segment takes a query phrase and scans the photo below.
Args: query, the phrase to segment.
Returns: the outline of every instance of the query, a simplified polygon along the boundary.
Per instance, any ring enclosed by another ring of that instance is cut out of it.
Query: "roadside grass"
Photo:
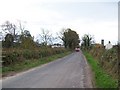
[[[84,51],[84,55],[85,55],[87,60],[91,67],[94,74],[95,86],[95,87],[100,88],[117,88],[118,84],[117,85],[117,80],[113,79],[111,76],[106,73],[102,67],[100,67],[99,62],[92,57],[89,53],[85,52]]]
[[[71,51],[66,51],[68,52],[63,53],[50,56],[39,59],[25,60],[24,62],[18,63],[14,65],[11,65],[7,67],[2,67],[2,77],[4,77],[10,75],[11,75],[11,72],[13,74],[27,70],[32,68],[35,67],[48,63],[55,60],[63,57],[71,53]]]

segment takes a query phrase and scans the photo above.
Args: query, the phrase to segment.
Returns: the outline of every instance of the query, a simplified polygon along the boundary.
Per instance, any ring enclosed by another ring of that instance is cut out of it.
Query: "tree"
[[[18,28],[20,29],[21,33],[21,35],[23,35],[25,30],[25,25],[26,21],[22,21],[18,20],[18,25],[19,23]]]
[[[16,32],[16,25],[8,21],[5,22],[5,23],[1,25],[3,32],[5,32],[5,33],[13,35],[14,39],[15,38]]]
[[[19,43],[21,43],[25,36],[26,37],[31,37],[32,39],[30,32],[27,30],[25,30],[25,25],[26,21],[23,22],[23,21],[18,20],[18,26],[17,26],[20,31],[20,34],[16,36],[17,41],[16,39],[16,41]]]
[[[47,43],[52,43],[52,38],[53,38],[51,33],[50,35],[50,33],[47,29],[46,32],[43,28],[42,30],[42,33],[38,35],[40,35],[41,43],[42,45],[47,46],[49,44]]]
[[[4,46],[7,48],[10,48],[13,44],[14,39],[12,35],[11,34],[7,34],[5,37],[5,42]]]
[[[29,31],[28,30],[24,30],[23,35],[25,37],[31,37],[31,35]]]
[[[25,30],[23,33],[23,35],[21,35],[21,47],[25,49],[32,49],[36,47],[34,40],[33,39],[35,38],[33,38],[28,30]]]
[[[22,48],[27,49],[32,49],[36,47],[35,43],[32,38],[28,37],[24,37],[22,40],[21,45]]]
[[[93,38],[91,35],[87,34],[85,34],[82,38],[82,46],[87,49],[89,49],[92,43],[93,41],[94,43]]]
[[[63,41],[65,48],[68,48],[73,49],[79,45],[80,40],[79,39],[79,35],[74,31],[68,28],[69,29],[64,30],[63,35],[62,33],[62,38],[61,38]]]
[[[33,39],[29,31],[28,30],[24,30],[24,31],[20,36],[20,42],[21,42],[26,38],[28,38]]]
[[[8,21],[5,22],[5,23],[1,25],[2,29],[5,33],[9,33],[10,34],[15,35],[15,33],[16,25]]]
[[[5,23],[1,25],[2,31],[0,32],[1,34],[1,38],[4,42],[5,37],[7,34],[11,34],[12,35],[14,40],[13,41],[13,42],[17,42],[18,40],[18,35],[19,37],[17,28],[16,24],[11,23],[10,21],[6,21]]]
[[[34,37],[31,36],[30,31],[26,30],[25,27],[25,23],[27,22],[23,21],[25,22],[21,22],[19,19],[18,21],[18,25],[19,23],[18,27],[21,32],[22,33],[18,36],[19,40],[20,46],[25,49],[34,49],[32,48],[36,47],[34,40]]]

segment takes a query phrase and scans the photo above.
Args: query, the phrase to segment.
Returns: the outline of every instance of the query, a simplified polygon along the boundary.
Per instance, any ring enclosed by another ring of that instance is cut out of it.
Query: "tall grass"
[[[99,60],[95,60],[89,53],[85,52],[84,53],[85,55],[89,64],[90,64],[93,71],[95,75],[94,79],[95,77],[95,83],[97,88],[117,88],[118,84],[117,80],[113,79],[110,75],[108,75],[102,67],[101,67],[99,62],[97,61]]]
[[[94,47],[89,51],[88,51],[99,63],[102,68],[104,68],[105,71],[110,74],[113,78],[117,79],[118,77],[118,62],[117,64],[118,60],[118,49],[116,45],[115,47],[114,47],[111,49],[107,50],[102,47]]]

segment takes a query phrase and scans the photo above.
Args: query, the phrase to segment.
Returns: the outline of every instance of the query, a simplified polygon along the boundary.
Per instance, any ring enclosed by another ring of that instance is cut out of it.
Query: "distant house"
[[[109,50],[109,49],[113,48],[113,46],[110,42],[110,40],[107,45],[106,44],[105,49]]]

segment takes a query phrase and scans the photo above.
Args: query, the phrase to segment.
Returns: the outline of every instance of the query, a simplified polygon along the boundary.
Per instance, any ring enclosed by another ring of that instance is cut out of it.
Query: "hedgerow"
[[[96,47],[95,46],[90,49],[92,50],[89,50],[89,53],[99,61],[99,65],[104,68],[105,72],[106,71],[115,78],[117,79],[118,77],[118,67],[117,69],[118,65],[118,62],[117,64],[118,60],[118,50],[117,46],[116,46],[111,49],[107,50],[103,47],[102,46]]]
[[[64,48],[51,48],[48,47],[44,48],[38,48],[31,50],[33,49],[14,49],[16,48],[8,49],[3,49],[2,57],[3,55],[2,60],[3,61],[2,65],[5,66],[11,65],[17,63],[22,62],[26,60],[37,59],[53,55],[56,54],[63,53],[67,50]]]

